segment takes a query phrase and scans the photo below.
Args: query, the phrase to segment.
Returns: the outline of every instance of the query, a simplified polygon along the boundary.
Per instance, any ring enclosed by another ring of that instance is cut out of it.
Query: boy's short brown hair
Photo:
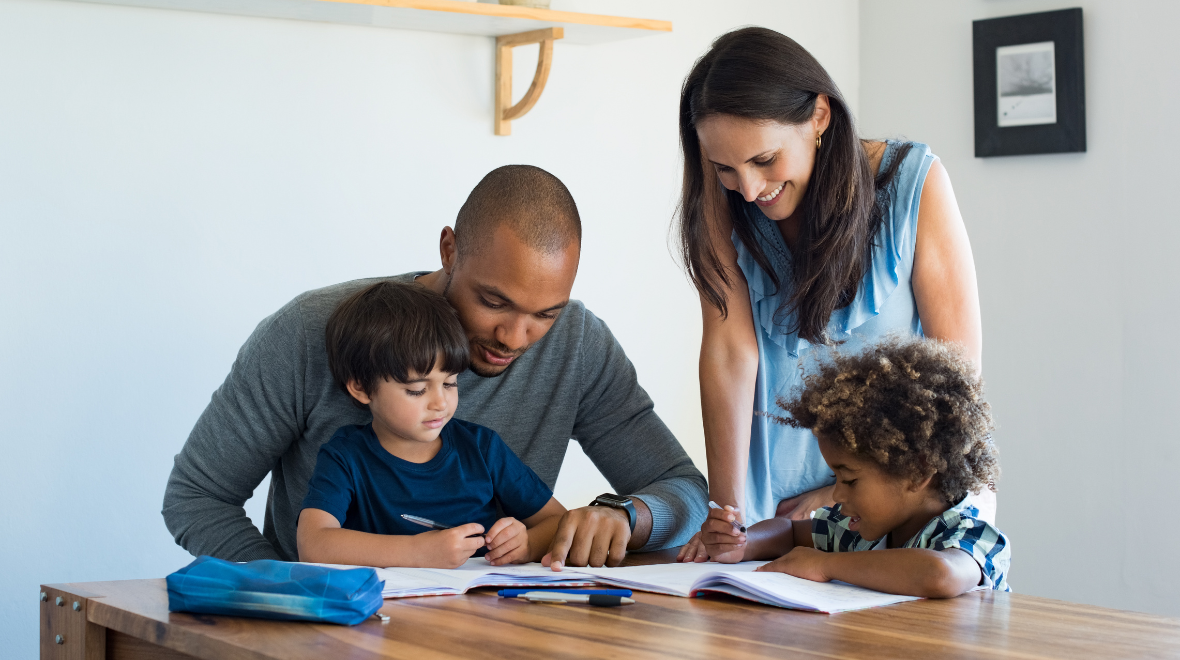
[[[365,392],[371,395],[381,380],[408,381],[411,371],[424,376],[436,367],[448,373],[458,373],[467,368],[469,361],[468,339],[456,313],[444,297],[419,285],[384,281],[369,286],[342,301],[328,318],[325,337],[329,368],[338,386],[347,392],[347,384],[354,379]]]
[[[993,427],[989,406],[983,397],[983,384],[973,365],[952,344],[926,339],[889,338],[856,354],[835,353],[822,361],[818,370],[805,378],[803,389],[795,399],[777,401],[790,417],[773,417],[776,421],[809,430],[852,454],[871,460],[892,476],[919,481],[933,475],[932,485],[948,504],[955,504],[969,492],[977,493],[985,486],[992,487],[999,474],[998,452],[991,438]]]

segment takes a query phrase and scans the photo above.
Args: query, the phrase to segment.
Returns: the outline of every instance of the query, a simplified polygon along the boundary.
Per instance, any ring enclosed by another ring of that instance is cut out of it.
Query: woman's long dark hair
[[[720,260],[712,240],[722,238],[712,229],[711,220],[728,212],[735,233],[780,290],[783,284],[757,241],[751,206],[738,192],[726,190],[723,200],[715,176],[709,173],[695,127],[705,117],[721,114],[791,125],[803,124],[811,119],[820,93],[828,96],[831,114],[801,206],[802,218],[798,242],[792,253],[791,294],[779,307],[776,320],[794,311],[796,322],[789,330],[814,343],[827,343],[826,327],[833,311],[851,303],[867,266],[871,247],[881,224],[885,204],[878,204],[877,191],[890,183],[905,152],[898,153],[887,169],[874,178],[864,144],[856,135],[853,119],[835,83],[816,59],[795,41],[770,29],[752,27],[733,31],[719,37],[708,52],[695,63],[682,88],[679,123],[684,162],[684,174],[679,212],[680,251],[685,268],[701,296],[725,316],[729,315],[724,288],[730,286],[733,276]]]

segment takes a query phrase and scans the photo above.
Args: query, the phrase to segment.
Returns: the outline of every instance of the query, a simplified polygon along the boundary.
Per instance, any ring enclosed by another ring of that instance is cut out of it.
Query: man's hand
[[[523,523],[510,516],[497,521],[485,536],[488,550],[485,556],[489,563],[496,566],[514,563],[527,563],[529,554],[527,529]]]
[[[425,532],[412,538],[423,544],[421,556],[429,557],[428,566],[446,568],[456,568],[461,565],[485,544],[484,529],[479,523],[469,523],[447,530]]]
[[[631,537],[630,520],[626,512],[605,506],[589,506],[569,511],[562,517],[548,552],[540,562],[558,572],[565,566],[619,566],[625,557],[627,545]]]
[[[813,548],[805,547],[797,547],[781,557],[769,563],[759,567],[755,571],[761,571],[780,572],[806,579],[819,582],[828,582],[831,578],[826,575],[825,568],[827,560],[833,555]]]

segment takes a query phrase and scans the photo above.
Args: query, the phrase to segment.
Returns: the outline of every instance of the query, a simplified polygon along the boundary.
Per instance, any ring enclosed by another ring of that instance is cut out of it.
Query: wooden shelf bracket
[[[511,134],[511,121],[522,117],[531,110],[539,99],[546,85],[552,62],[554,41],[564,37],[564,30],[561,26],[496,37],[496,59],[494,117],[494,133],[498,136],[507,136]],[[508,107],[512,100],[512,81],[513,77],[512,52],[513,47],[539,43],[539,53],[536,71],[529,89],[517,104]]]

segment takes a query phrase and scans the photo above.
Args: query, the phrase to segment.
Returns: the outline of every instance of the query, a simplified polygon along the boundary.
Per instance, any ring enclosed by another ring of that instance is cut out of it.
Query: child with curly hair
[[[836,481],[834,496],[837,506],[820,508],[809,522],[775,518],[760,522],[741,534],[732,523],[741,513],[732,507],[711,510],[701,537],[711,558],[723,562],[777,558],[757,570],[781,572],[816,581],[838,580],[883,592],[948,599],[980,586],[1010,592],[1006,577],[1012,557],[1008,539],[998,529],[978,518],[978,510],[969,503],[969,494],[991,486],[999,472],[997,451],[991,439],[992,420],[973,366],[951,345],[931,340],[894,338],[852,355],[835,353],[808,377],[798,398],[778,402],[789,416],[773,418],[778,422],[812,430]]]

